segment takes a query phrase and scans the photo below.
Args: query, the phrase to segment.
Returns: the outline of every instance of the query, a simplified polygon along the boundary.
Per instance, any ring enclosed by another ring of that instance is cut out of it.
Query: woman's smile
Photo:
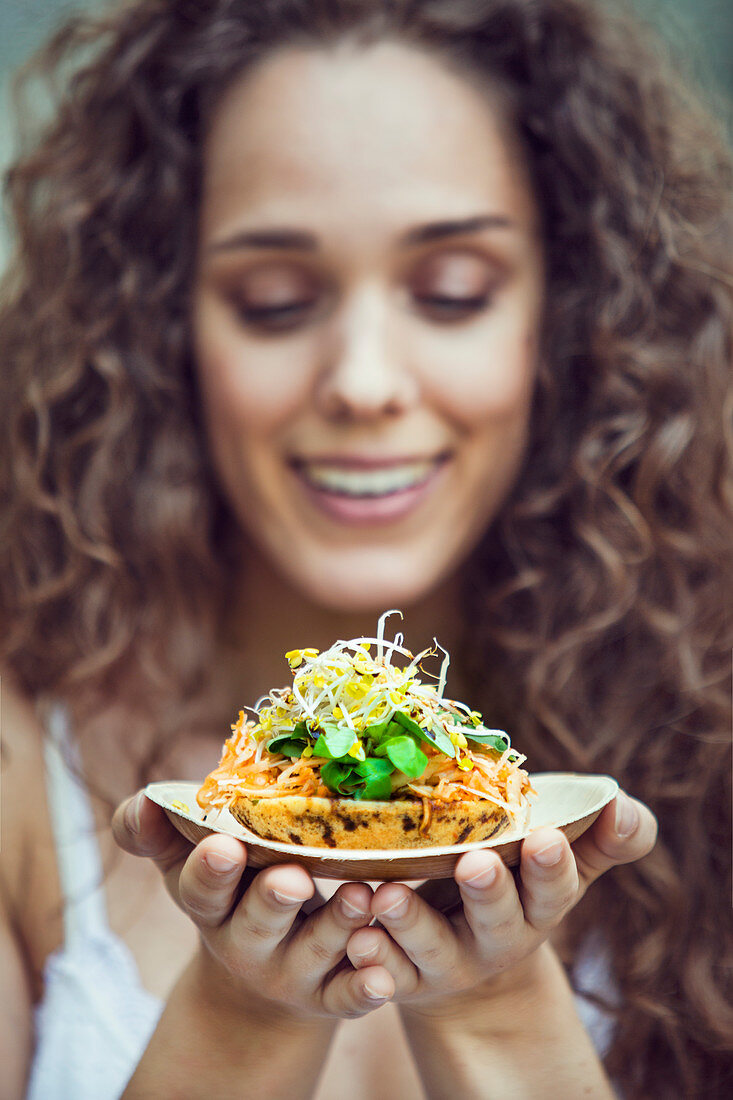
[[[441,481],[440,473],[450,461],[450,456],[444,453],[430,458],[404,458],[380,459],[357,456],[336,456],[311,460],[294,459],[291,465],[300,485],[313,505],[338,524],[357,525],[392,522],[402,518],[420,506],[430,494],[437,492]]]

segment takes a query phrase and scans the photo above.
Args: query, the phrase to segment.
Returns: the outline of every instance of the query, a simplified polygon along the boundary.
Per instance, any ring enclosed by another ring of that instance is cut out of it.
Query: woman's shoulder
[[[43,744],[44,730],[37,706],[8,675],[3,675],[0,714],[2,737],[0,744],[0,762],[2,769],[2,799],[0,805],[0,878],[4,903],[11,924],[15,929],[28,965],[34,994],[38,993],[40,961],[58,946],[63,936],[59,882],[47,800]]]

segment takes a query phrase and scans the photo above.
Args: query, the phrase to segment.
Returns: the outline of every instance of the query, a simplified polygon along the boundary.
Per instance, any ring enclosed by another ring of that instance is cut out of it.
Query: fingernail
[[[465,884],[477,889],[482,889],[487,887],[494,882],[497,876],[497,869],[496,865],[493,865],[480,871],[471,877],[465,880]]]
[[[405,897],[402,897],[391,906],[378,915],[378,920],[387,917],[390,919],[398,918],[404,915],[407,910],[409,898]]]
[[[368,915],[366,912],[358,908],[342,897],[339,899],[342,910],[348,919],[363,918]]]
[[[231,872],[238,865],[237,861],[218,852],[207,852],[204,856],[204,861],[210,869],[217,874],[226,874]]]
[[[273,897],[282,905],[291,907],[296,905],[299,906],[303,905],[306,899],[295,898],[273,890],[272,893]]]
[[[385,1001],[389,999],[389,995],[386,995],[374,990],[365,983],[364,990],[366,995],[370,1000],[377,1001]]]
[[[557,864],[561,860],[564,848],[561,841],[554,841],[534,854],[533,859],[539,864],[544,867],[549,867]]]
[[[138,794],[128,803],[124,813],[124,819],[127,829],[134,834],[139,834],[141,825],[140,816],[143,798],[145,797],[143,792],[138,792]]]
[[[618,837],[622,838],[626,838],[632,835],[635,831],[639,822],[639,813],[636,804],[626,795],[622,792],[619,792],[616,799],[615,830]]]
[[[372,947],[364,951],[357,952],[355,951],[353,952],[355,956],[360,959],[366,959],[371,957],[375,955],[379,948],[379,944],[377,944]]]

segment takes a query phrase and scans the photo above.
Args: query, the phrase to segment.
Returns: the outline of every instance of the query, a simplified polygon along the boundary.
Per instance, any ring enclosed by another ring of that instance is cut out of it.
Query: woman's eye
[[[471,314],[486,308],[491,300],[488,294],[475,296],[465,297],[455,297],[432,295],[418,295],[415,299],[418,304],[436,319],[446,321],[462,319]]]
[[[257,306],[237,303],[237,312],[242,321],[249,325],[271,331],[283,331],[296,326],[303,318],[306,313],[313,305],[313,301],[298,301],[270,306]]]
[[[239,301],[235,303],[238,317],[246,325],[262,332],[284,332],[294,329],[303,322],[316,304],[314,300],[302,300],[270,306],[245,304]],[[443,322],[459,321],[486,308],[490,303],[491,297],[488,293],[481,295],[456,297],[442,295],[415,295],[414,299],[421,310],[433,320]]]

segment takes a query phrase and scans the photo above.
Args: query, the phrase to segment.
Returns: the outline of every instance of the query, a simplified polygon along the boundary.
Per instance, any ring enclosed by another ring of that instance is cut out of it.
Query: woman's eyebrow
[[[212,244],[209,251],[216,252],[231,251],[247,247],[315,251],[318,247],[318,240],[313,234],[289,228],[274,228],[272,229],[242,230]],[[463,219],[446,220],[413,227],[402,235],[398,243],[403,247],[429,242],[451,236],[498,228],[512,228],[515,223],[506,216],[498,214],[486,214]]]

